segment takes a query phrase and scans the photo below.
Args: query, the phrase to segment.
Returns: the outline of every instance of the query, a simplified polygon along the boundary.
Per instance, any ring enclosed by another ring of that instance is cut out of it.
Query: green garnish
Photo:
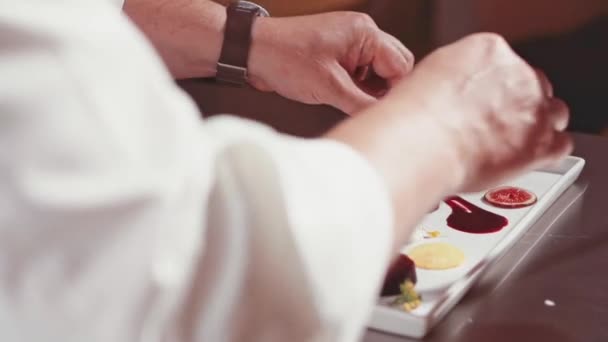
[[[408,279],[404,283],[400,285],[401,294],[394,300],[393,304],[396,305],[402,306],[404,310],[408,311],[408,312],[413,310],[420,306],[421,302],[421,297],[414,289],[415,285],[412,281]]]

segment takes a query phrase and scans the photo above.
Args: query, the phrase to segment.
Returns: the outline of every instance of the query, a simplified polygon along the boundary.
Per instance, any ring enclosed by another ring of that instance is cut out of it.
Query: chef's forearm
[[[208,0],[125,0],[124,10],[148,37],[157,49],[175,78],[202,77],[207,77],[215,75],[216,65],[221,51],[226,14],[224,6]]]
[[[407,242],[415,225],[445,196],[457,191],[463,178],[463,169],[459,157],[460,151],[451,143],[447,134],[430,119],[429,110],[422,105],[405,105],[405,102],[382,101],[353,118],[344,122],[328,133],[327,137],[345,143],[361,153],[376,169],[385,181],[392,198],[395,218],[394,252]]]

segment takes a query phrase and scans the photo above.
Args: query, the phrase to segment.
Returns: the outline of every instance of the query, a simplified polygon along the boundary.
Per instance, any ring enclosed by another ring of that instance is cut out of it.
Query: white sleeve
[[[328,140],[306,140],[283,136],[259,124],[225,116],[202,122],[193,103],[178,89],[149,44],[121,14],[105,5],[81,5],[21,0],[0,8],[0,24],[6,34],[0,34],[0,179],[0,341],[98,342],[157,341],[290,341],[313,340],[349,341],[356,340],[375,301],[391,246],[392,212],[385,186],[372,168],[350,148]]]

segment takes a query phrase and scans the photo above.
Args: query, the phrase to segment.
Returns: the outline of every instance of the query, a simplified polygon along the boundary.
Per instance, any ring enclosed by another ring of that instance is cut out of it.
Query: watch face
[[[259,10],[259,16],[263,16],[266,17],[270,16],[269,12],[266,9],[259,5],[249,1],[239,1],[238,5],[239,7],[243,7],[249,9],[255,9]]]

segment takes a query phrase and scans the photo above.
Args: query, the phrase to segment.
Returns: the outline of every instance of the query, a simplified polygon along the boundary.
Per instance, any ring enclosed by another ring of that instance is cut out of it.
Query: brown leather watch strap
[[[244,85],[247,81],[247,67],[251,42],[251,36],[253,23],[260,13],[260,9],[237,1],[230,4],[227,8],[227,16],[224,36],[224,40],[220,57],[217,67],[217,71],[216,80],[236,85]]]

